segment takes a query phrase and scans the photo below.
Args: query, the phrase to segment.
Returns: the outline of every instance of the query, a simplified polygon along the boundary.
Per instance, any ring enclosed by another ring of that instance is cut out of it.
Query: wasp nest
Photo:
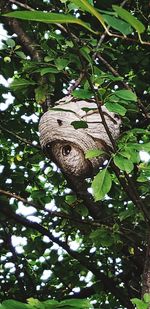
[[[41,147],[48,157],[52,159],[61,170],[68,175],[78,176],[83,178],[92,176],[104,161],[104,157],[97,157],[89,159],[85,159],[85,154],[88,150],[95,149],[108,149],[111,144],[110,140],[106,132],[97,108],[96,103],[92,101],[76,100],[73,97],[69,96],[58,101],[55,107],[43,114],[40,121],[39,127]],[[102,110],[104,114],[107,125],[112,136],[115,140],[119,135],[120,120],[114,113],[110,112],[102,105]],[[83,121],[87,123],[87,127],[75,129],[74,125],[77,121]]]

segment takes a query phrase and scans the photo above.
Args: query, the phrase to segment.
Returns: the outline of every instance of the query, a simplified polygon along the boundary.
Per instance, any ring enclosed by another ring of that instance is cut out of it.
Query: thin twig
[[[41,149],[39,145],[34,145],[32,142],[21,137],[17,134],[5,128],[0,124],[0,130],[1,130],[13,136],[24,144],[31,146],[39,150]]]
[[[85,77],[85,73],[83,72],[81,72],[79,78],[73,83],[74,84],[69,87],[67,95],[70,95],[74,89],[75,89],[79,86],[81,82],[84,78]]]
[[[115,70],[117,69],[115,69],[101,56],[99,52],[96,54],[96,58],[97,56],[100,60],[107,68],[113,75],[117,77],[121,77],[122,79],[122,76]],[[137,101],[140,108],[147,119],[149,119],[150,117],[150,116],[147,112],[145,108],[145,107],[140,100],[139,98]],[[133,91],[133,89],[126,83],[122,80],[119,81],[123,84],[123,85],[125,89]],[[94,55],[93,57],[95,57]]]
[[[41,206],[40,206],[36,204],[31,201],[29,201],[20,196],[15,194],[16,193],[12,193],[8,191],[6,191],[2,189],[0,189],[0,194],[3,194],[11,198],[13,198],[18,200],[24,203],[24,204],[28,204],[27,205],[35,207],[37,209],[41,209]]]
[[[9,2],[17,5],[31,11],[34,11],[34,9],[28,5],[24,3],[20,2],[16,0],[9,0]]]

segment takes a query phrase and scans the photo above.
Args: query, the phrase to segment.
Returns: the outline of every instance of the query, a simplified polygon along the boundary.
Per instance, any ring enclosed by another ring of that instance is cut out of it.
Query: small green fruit
[[[4,62],[9,63],[11,62],[11,58],[7,56],[5,57],[4,58]]]

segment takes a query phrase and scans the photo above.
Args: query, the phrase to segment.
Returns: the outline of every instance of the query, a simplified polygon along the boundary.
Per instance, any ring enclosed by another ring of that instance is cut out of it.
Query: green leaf
[[[123,107],[123,106],[119,104],[114,102],[115,103],[111,102],[107,102],[105,105],[107,109],[111,112],[114,112],[122,116],[124,116],[126,113],[127,109]]]
[[[117,15],[123,19],[124,20],[128,22],[139,34],[143,32],[144,32],[145,28],[145,26],[130,13],[126,10],[123,8],[116,5],[114,5],[112,6],[115,11],[116,11]]]
[[[22,59],[26,59],[27,58],[25,54],[23,53],[25,52],[19,51],[15,51],[15,54]]]
[[[86,11],[90,13],[97,18],[107,32],[108,34],[109,32],[106,26],[103,18],[101,14],[86,0],[72,0],[69,2],[72,2],[82,9],[84,11]]]
[[[24,20],[29,20],[37,22],[50,23],[55,24],[59,23],[61,24],[65,23],[70,23],[77,24],[85,28],[89,31],[95,34],[98,34],[98,32],[96,32],[89,27],[86,23],[79,19],[72,16],[73,15],[66,14],[68,15],[57,13],[50,13],[39,11],[33,11],[35,12],[29,11],[14,11],[16,12],[11,12],[3,15],[3,16],[8,17],[12,17]]]
[[[92,307],[89,300],[83,299],[70,299],[62,301],[61,301],[58,307],[59,308],[78,309],[78,308],[81,309],[88,309],[92,308]]]
[[[147,304],[143,301],[137,298],[133,298],[132,300],[131,298],[131,302],[135,305],[136,305],[136,308],[139,309],[148,309],[149,305],[150,304]]]
[[[123,99],[125,100],[132,101],[136,102],[137,101],[137,97],[136,94],[129,90],[116,90],[118,91],[114,91],[116,92],[112,94],[114,94],[118,97]]]
[[[55,300],[47,300],[41,303],[45,304],[44,305],[44,309],[58,309],[59,307],[60,302],[59,302]]]
[[[110,232],[107,228],[103,227],[99,228],[94,231],[90,234],[90,237],[97,247],[102,247],[100,246],[108,247],[112,246],[114,242],[113,237],[111,237]]]
[[[110,191],[112,185],[112,181],[111,176],[107,169],[108,168],[106,168],[101,171],[95,176],[93,181],[92,182],[92,187],[95,201],[102,200],[106,194]]]
[[[142,151],[143,150],[149,152],[150,152],[150,142],[146,143],[141,144]]]
[[[84,99],[90,99],[93,95],[93,93],[91,91],[83,89],[77,89],[79,90],[74,90],[72,93],[73,96],[77,98]]]
[[[145,302],[148,303],[150,303],[150,293],[145,293],[143,297]]]
[[[75,201],[76,203],[77,199],[76,195],[66,195],[65,199],[67,204],[72,205]]]
[[[32,85],[33,85],[37,84],[32,80],[29,80],[21,78],[15,78],[17,79],[13,79],[15,80],[11,83],[10,88],[14,90],[15,92],[15,90],[19,90],[24,89]]]
[[[85,154],[85,158],[88,159],[89,159],[103,155],[105,152],[101,149],[90,149],[92,150],[88,150]]]
[[[132,29],[130,25],[124,21],[119,19],[114,16],[107,15],[103,15],[103,17],[106,23],[111,27],[116,30],[120,31],[122,34],[127,35],[131,33],[132,33]]]
[[[132,204],[129,204],[125,210],[124,208],[124,210],[119,212],[119,220],[121,221],[125,220],[130,217],[134,217],[135,215],[135,210]]]
[[[33,308],[40,309],[45,309],[45,308],[44,304],[37,299],[30,297],[32,298],[28,298],[27,300],[28,304],[32,306]]]
[[[137,181],[143,183],[143,182],[147,182],[148,180],[148,178],[146,176],[142,175],[140,175],[137,179]]]
[[[126,146],[126,148],[129,148],[135,150],[135,149],[141,151],[141,150],[149,152],[150,150],[150,142],[146,143],[128,143]]]
[[[35,89],[35,98],[37,103],[41,104],[45,102],[48,90],[48,86],[46,85],[41,85]]]
[[[57,69],[61,71],[62,70],[69,64],[70,60],[69,59],[65,59],[58,57],[55,61],[55,62]]]
[[[90,51],[91,50],[87,47],[85,46],[83,47],[79,49],[81,50],[79,50],[82,55],[87,61],[87,62],[91,64],[92,67],[93,62],[91,56],[89,55]]]
[[[7,44],[7,46],[12,48],[15,47],[16,44],[14,40],[10,38],[8,39],[7,39],[5,43]]]
[[[116,156],[115,154],[114,161],[115,164],[120,170],[127,171],[125,172],[129,173],[133,170],[134,166],[132,162],[133,161],[131,161],[124,157],[119,154],[117,154]]]
[[[48,68],[43,68],[39,70],[36,70],[36,72],[40,72],[41,76],[42,76],[48,73],[56,74],[60,72],[54,67],[46,67]]]
[[[33,309],[33,307],[27,304],[25,304],[21,302],[13,300],[5,300],[7,301],[3,301],[2,304],[4,307],[4,308],[9,309]]]
[[[83,120],[79,121],[75,121],[71,122],[71,126],[72,124],[74,128],[77,129],[84,128],[88,128],[87,122],[85,121],[81,121]]]

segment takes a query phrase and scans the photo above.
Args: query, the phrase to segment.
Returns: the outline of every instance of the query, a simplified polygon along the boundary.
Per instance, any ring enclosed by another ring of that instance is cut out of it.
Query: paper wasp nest
[[[39,128],[40,136],[40,144],[47,157],[51,158],[62,171],[69,175],[79,176],[83,178],[92,176],[103,162],[105,158],[100,156],[90,159],[85,159],[85,154],[88,150],[100,148],[101,149],[106,149],[109,145],[111,148],[111,143],[103,125],[96,104],[92,101],[77,100],[70,96],[67,96],[57,102],[55,107],[43,114],[40,120]],[[116,139],[119,135],[120,119],[119,121],[118,116],[113,113],[108,111],[105,107],[101,107],[103,112],[108,126],[113,138]],[[75,129],[72,123],[75,121],[86,121],[88,126],[87,128],[83,128]]]

